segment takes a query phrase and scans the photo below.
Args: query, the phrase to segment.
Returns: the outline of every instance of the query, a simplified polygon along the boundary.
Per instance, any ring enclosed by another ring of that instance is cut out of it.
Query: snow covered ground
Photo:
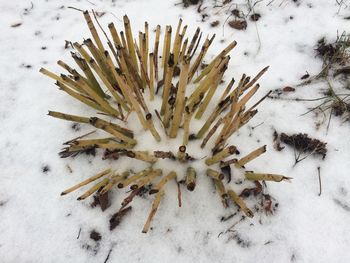
[[[206,34],[217,34],[207,58],[214,56],[234,39],[239,43],[233,51],[226,79],[232,76],[238,79],[242,73],[253,75],[266,65],[270,65],[270,69],[260,82],[262,87],[257,97],[262,96],[268,91],[298,84],[307,70],[313,76],[322,69],[322,61],[315,57],[314,46],[320,38],[335,39],[337,34],[349,29],[350,8],[346,0],[340,7],[335,0],[297,1],[287,0],[261,1],[253,8],[262,16],[256,23],[248,22],[247,30],[239,31],[222,25],[228,15],[223,11],[216,15],[210,9],[210,1],[204,1],[203,7],[208,6],[209,17],[203,22],[195,7],[183,8],[179,1],[144,0],[56,1],[24,0],[0,2],[0,53],[0,118],[1,122],[0,137],[0,262],[104,262],[109,254],[108,262],[350,262],[350,182],[349,178],[350,158],[349,124],[333,116],[328,132],[324,123],[317,130],[314,113],[301,116],[313,103],[282,100],[266,100],[259,109],[259,113],[231,142],[244,146],[246,153],[265,143],[268,147],[268,152],[250,164],[248,169],[281,174],[293,177],[292,183],[268,183],[268,191],[279,205],[273,215],[259,214],[252,219],[241,220],[240,213],[224,223],[220,219],[235,212],[237,208],[223,209],[207,178],[200,178],[195,192],[183,191],[183,207],[177,208],[176,187],[170,188],[155,217],[152,232],[141,234],[153,198],[139,198],[133,201],[133,210],[114,231],[109,231],[109,217],[116,212],[123,197],[119,192],[114,192],[112,206],[102,213],[99,208],[90,209],[90,200],[78,203],[76,193],[60,198],[61,191],[77,182],[102,170],[107,166],[134,166],[127,160],[113,163],[101,160],[101,155],[61,159],[57,156],[62,142],[90,131],[90,127],[81,126],[79,132],[72,129],[72,123],[56,120],[45,115],[48,109],[87,115],[94,113],[56,89],[54,82],[37,72],[42,66],[59,72],[56,62],[59,58],[70,63],[69,51],[64,48],[64,40],[79,41],[90,35],[82,15],[77,11],[68,7],[106,12],[99,20],[105,27],[111,20],[121,29],[123,15],[128,14],[135,31],[142,29],[144,21],[148,21],[151,31],[158,24],[175,26],[180,16],[193,32],[198,25]],[[280,153],[273,148],[273,130],[290,134],[302,132],[326,142],[328,150],[325,160],[311,156],[294,166],[293,148],[287,147]],[[327,84],[322,82],[297,88],[294,92],[283,97],[317,98]],[[322,193],[319,197],[317,167],[321,167]],[[89,237],[92,230],[98,231],[102,237],[98,242]],[[245,11],[247,1],[233,1]],[[209,24],[218,19],[221,25],[214,27]],[[224,231],[236,223],[232,233]]]

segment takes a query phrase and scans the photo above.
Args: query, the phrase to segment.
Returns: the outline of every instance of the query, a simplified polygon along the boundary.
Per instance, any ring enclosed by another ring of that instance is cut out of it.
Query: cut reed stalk
[[[150,91],[149,89],[150,96],[149,94],[150,101],[152,101],[154,100],[155,92],[155,76],[154,61],[154,57],[153,53],[150,53],[149,56],[150,67],[149,68],[149,74],[150,78],[149,87]]]
[[[158,169],[151,171],[149,174],[142,178],[138,180],[136,184],[131,185],[130,189],[135,190],[135,189],[144,187],[144,186],[149,184],[157,177],[162,175],[162,171],[161,169]]]
[[[169,138],[173,138],[177,137],[177,132],[179,127],[182,120],[184,110],[185,100],[185,93],[187,84],[189,69],[189,62],[187,58],[186,57],[181,68],[179,83],[177,91],[175,105],[174,116],[171,128],[170,127]]]
[[[100,52],[104,52],[105,49],[104,48],[100,38],[94,25],[92,21],[88,11],[84,11],[84,17],[87,23],[89,29],[100,51]]]
[[[227,191],[227,192],[229,196],[236,205],[242,210],[245,215],[251,218],[254,216],[253,212],[248,208],[242,198],[238,195],[231,189]]]
[[[156,195],[156,196],[152,205],[151,211],[143,228],[142,233],[147,233],[149,229],[153,218],[155,214],[156,213],[160,203],[161,199],[164,195],[164,191],[162,188]]]
[[[131,27],[130,24],[129,18],[125,15],[123,18],[125,33],[128,49],[131,60],[136,71],[138,71],[138,66],[136,54],[134,44]]]
[[[215,64],[217,60],[220,60],[221,58],[226,56],[237,44],[237,42],[235,41],[233,41],[212,60],[212,61],[201,73],[194,81],[194,83],[196,83],[200,81],[203,77],[209,73]]]
[[[153,55],[154,62],[154,70],[155,82],[157,85],[159,80],[158,71],[158,51],[159,47],[160,31],[161,28],[160,25],[157,25],[156,30],[156,34],[154,48],[154,57]]]
[[[206,159],[205,162],[208,166],[212,165],[221,161],[225,158],[235,153],[236,153],[237,149],[235,146],[231,145],[232,146],[227,147],[214,155],[214,156],[211,157]]]
[[[97,191],[102,188],[106,185],[108,184],[109,180],[109,178],[104,178],[103,180],[93,186],[89,189],[83,194],[76,199],[79,200],[83,200],[90,196]]]
[[[250,172],[246,172],[245,174],[245,178],[248,180],[258,181],[262,180],[263,181],[267,181],[280,182],[284,180],[289,180],[293,178],[275,174],[261,173]]]
[[[62,192],[61,195],[65,195],[74,191],[81,187],[86,185],[102,177],[111,173],[111,169],[109,168],[81,182],[76,185],[73,186]]]
[[[169,57],[167,64],[166,72],[164,80],[164,85],[162,99],[162,103],[160,113],[162,115],[164,115],[167,105],[167,102],[169,98],[173,75],[174,69],[174,58],[173,54],[170,54]]]
[[[245,165],[246,164],[251,161],[258,157],[262,154],[266,152],[266,145],[265,145],[261,147],[260,147],[237,161],[236,164],[237,166],[244,167]]]
[[[102,195],[106,193],[110,190],[118,183],[124,180],[129,176],[129,172],[127,171],[125,172],[123,172],[122,175],[115,174],[111,176],[110,180],[107,185],[105,185],[102,189],[100,193]]]
[[[176,179],[177,175],[175,171],[171,171],[156,184],[149,192],[150,196],[152,194],[158,193],[165,185],[167,183],[171,180]]]
[[[208,168],[206,173],[207,173],[208,176],[216,180],[223,180],[224,178],[224,174],[221,173],[212,169]]]
[[[206,54],[208,49],[215,37],[215,34],[214,34],[211,39],[206,39],[202,47],[200,52],[195,61],[190,69],[189,74],[188,81],[189,83],[192,79],[195,73],[199,67],[203,59]]]
[[[149,174],[152,170],[151,168],[147,168],[131,176],[126,178],[117,184],[118,188],[122,188],[126,187],[136,181]]]
[[[228,205],[227,199],[228,197],[228,193],[227,195],[225,187],[224,185],[222,181],[222,180],[213,179],[216,189],[220,197],[222,203],[225,209],[226,207],[227,209]]]
[[[196,183],[196,179],[197,175],[196,170],[192,167],[188,167],[186,173],[185,183],[187,188],[189,191],[193,191],[195,189]]]

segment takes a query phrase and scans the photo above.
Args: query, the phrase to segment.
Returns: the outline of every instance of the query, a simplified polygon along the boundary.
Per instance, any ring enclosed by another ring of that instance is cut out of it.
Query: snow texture
[[[219,52],[233,39],[239,44],[231,53],[230,67],[225,76],[226,82],[232,77],[239,79],[243,72],[252,76],[269,64],[270,69],[260,82],[262,87],[255,100],[272,90],[297,84],[307,70],[312,76],[321,70],[322,61],[315,57],[314,46],[322,36],[334,41],[337,33],[348,29],[350,10],[346,5],[339,6],[335,0],[261,1],[253,7],[262,17],[255,23],[249,21],[247,30],[239,31],[222,25],[228,15],[224,11],[215,16],[208,8],[209,17],[203,22],[195,7],[183,8],[180,1],[163,1],[159,0],[103,1],[52,1],[18,1],[1,1],[0,77],[0,148],[0,219],[0,262],[104,262],[110,252],[108,262],[339,262],[350,262],[350,182],[349,178],[350,162],[349,125],[334,117],[327,133],[326,124],[317,129],[314,113],[303,115],[314,103],[282,100],[267,100],[260,106],[258,115],[231,140],[245,154],[264,144],[268,147],[268,152],[247,166],[251,170],[282,174],[293,177],[292,183],[267,183],[267,190],[279,205],[273,215],[257,214],[254,218],[241,221],[241,213],[222,223],[220,218],[237,212],[236,208],[223,209],[209,179],[201,171],[195,192],[182,191],[183,206],[178,208],[175,183],[169,183],[165,195],[148,234],[141,233],[154,196],[134,199],[131,212],[116,229],[110,232],[108,223],[110,216],[118,210],[126,191],[111,191],[112,206],[102,213],[99,208],[90,208],[91,199],[80,202],[76,201],[77,192],[61,197],[61,191],[108,167],[138,170],[145,164],[124,158],[115,162],[101,160],[101,151],[96,157],[84,155],[60,160],[58,154],[64,141],[93,130],[83,125],[73,128],[71,123],[45,116],[48,109],[92,117],[93,111],[59,91],[51,80],[38,72],[42,66],[56,72],[61,72],[55,61],[61,59],[72,64],[68,49],[64,49],[65,40],[80,41],[90,35],[81,13],[69,7],[107,12],[99,19],[104,28],[112,20],[121,31],[123,14],[129,15],[135,35],[147,20],[152,31],[158,24],[176,26],[180,16],[188,26],[191,35],[199,25],[205,34],[217,34],[207,56],[207,61]],[[279,153],[273,148],[272,135],[274,131],[290,133],[304,132],[327,143],[328,153],[325,160],[311,156],[295,166],[293,149],[288,147]],[[179,144],[169,140],[157,145],[151,137],[138,128],[136,136],[140,139],[139,149],[176,149]],[[326,86],[323,82],[299,88],[288,97],[317,98]],[[318,195],[317,167],[321,168],[322,194]],[[89,237],[92,230],[99,232],[102,238],[96,242]],[[243,10],[247,1],[234,1]],[[222,23],[217,27],[209,26],[215,19]],[[170,167],[180,174],[184,167]],[[197,156],[203,153],[190,145]],[[242,188],[232,182],[232,188],[238,190]],[[169,168],[169,164],[164,162],[159,166]],[[232,231],[224,232],[237,222]],[[137,119],[131,116],[131,124]]]

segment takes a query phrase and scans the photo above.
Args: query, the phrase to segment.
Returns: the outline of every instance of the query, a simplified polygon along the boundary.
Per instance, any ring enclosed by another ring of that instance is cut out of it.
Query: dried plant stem
[[[210,166],[221,161],[225,158],[235,153],[237,149],[236,147],[232,145],[224,149],[217,153],[213,156],[205,160],[206,165]]]
[[[191,57],[191,52],[192,54],[193,49],[198,38],[200,33],[200,28],[198,27],[195,32],[195,34],[194,34],[189,46],[188,51],[187,49],[187,54],[185,54],[189,57]]]
[[[186,147],[187,146],[183,145],[179,147],[177,154],[177,159],[181,162],[185,160],[186,154]]]
[[[84,82],[82,80],[76,79],[76,81],[75,82],[64,75],[60,77],[53,73],[41,67],[40,72],[54,79],[59,83],[62,83],[71,87],[76,90],[84,90],[98,105],[102,110],[114,116],[118,116],[120,115],[118,111],[110,106],[109,103],[102,98],[89,86]],[[76,99],[80,96],[75,96]],[[81,100],[82,102],[82,100],[81,96],[79,100]],[[66,88],[65,91],[68,93]],[[73,94],[75,93],[70,93]]]
[[[153,155],[151,155],[147,153],[140,151],[127,151],[126,154],[128,157],[137,159],[143,161],[151,163],[153,163],[157,162],[158,158],[157,158]]]
[[[228,166],[232,164],[235,164],[238,160],[235,158],[225,161],[220,162],[220,167],[224,167]]]
[[[127,42],[123,31],[120,31],[120,36],[122,43],[122,45],[127,53],[129,54],[129,52]]]
[[[280,182],[283,180],[288,180],[292,179],[291,177],[287,177],[280,175],[264,173],[258,173],[250,172],[246,172],[245,174],[245,178],[248,180],[259,181],[263,180],[264,181],[269,181]]]
[[[206,172],[207,174],[207,175],[216,180],[223,180],[224,178],[224,174],[221,173],[212,169],[208,168]]]
[[[169,57],[170,52],[171,38],[172,29],[171,26],[166,26],[165,34],[164,39],[163,47],[162,60],[162,66],[164,69],[164,73],[166,73],[166,69]],[[163,80],[165,79],[163,75]]]
[[[196,170],[192,167],[188,167],[186,173],[185,183],[187,188],[189,191],[193,191],[195,189],[196,183],[196,179],[197,175]]]
[[[188,76],[189,68],[189,62],[186,58],[183,63],[180,75],[179,83],[177,91],[175,105],[174,116],[171,128],[170,127],[169,138],[173,138],[177,137],[177,132],[181,122],[184,110],[185,100],[185,94]]]
[[[78,77],[82,78],[85,82],[88,82],[88,79],[87,79],[76,71],[76,70],[72,68],[67,64],[64,62],[60,60],[58,61],[57,62],[58,66],[59,65],[66,70],[72,75],[74,76],[72,77]]]
[[[260,147],[237,161],[236,164],[237,165],[241,167],[243,167],[249,162],[253,160],[262,154],[266,152],[266,145]]]
[[[177,180],[177,192],[178,206],[181,207],[182,205],[181,191],[180,184]]]
[[[204,43],[202,47],[201,51],[197,57],[195,61],[190,69],[189,74],[189,78],[188,82],[190,82],[192,79],[194,75],[201,63],[203,59],[206,54],[208,49],[215,37],[215,33],[210,40],[207,38]]]
[[[108,184],[109,180],[109,178],[104,178],[104,179],[95,185],[93,186],[89,189],[83,194],[77,198],[78,201],[83,200],[91,195],[107,184]]]
[[[193,114],[194,113],[189,110],[189,107],[186,106],[185,108],[184,115],[183,130],[184,128],[183,139],[183,145],[187,145],[189,140],[190,132],[190,122]]]
[[[207,131],[215,120],[226,107],[221,107],[219,104],[214,110],[210,116],[207,119],[205,123],[197,133],[195,137],[199,139],[202,138]],[[223,120],[222,118],[222,120],[221,123]]]
[[[234,203],[236,203],[246,216],[250,217],[251,219],[254,215],[253,212],[247,207],[242,198],[239,197],[234,191],[230,189],[230,190],[227,191],[228,194]]]
[[[93,58],[89,58],[88,62],[91,67],[97,74],[116,100],[116,101],[122,105],[125,110],[128,110],[128,108],[122,99],[113,87],[113,85],[110,78],[109,80],[107,77],[107,75],[112,71],[110,71],[106,73],[106,70],[105,72],[98,66]],[[79,44],[76,43],[74,44],[81,54],[83,51],[83,49]],[[106,53],[108,54],[107,50]],[[112,80],[113,82],[115,81],[113,80]]]
[[[162,121],[164,125],[165,129],[165,133],[169,136],[169,134],[166,129],[169,128],[171,119],[173,117],[173,113],[175,102],[175,97],[170,97],[170,98],[167,103],[167,106],[165,108],[164,116]]]
[[[228,138],[236,131],[240,128],[241,120],[241,116],[242,110],[238,111],[240,112],[237,112],[231,122],[228,119],[228,122],[226,122],[222,130],[220,135],[217,140],[213,149],[214,152],[217,151],[223,147],[224,147],[225,144]]]
[[[71,121],[82,123],[89,123],[89,118],[73,115],[63,113],[54,111],[49,111],[48,114],[50,116],[57,118],[66,120]]]
[[[198,102],[198,98],[199,98],[206,93],[211,84],[214,82],[217,77],[218,73],[223,65],[223,60],[219,61],[218,61],[214,68],[214,70],[209,73],[206,77],[198,86],[189,97],[189,105],[193,105]]]
[[[260,84],[257,84],[250,90],[249,91],[238,103],[237,107],[239,108],[243,108],[248,101],[249,100],[250,100],[252,96],[256,93],[260,86],[258,85]]]
[[[223,118],[219,118],[215,125],[212,128],[208,133],[204,139],[203,140],[201,144],[201,148],[204,148],[209,140],[213,135],[221,124],[222,124],[223,120]]]
[[[207,107],[209,104],[221,80],[225,70],[227,69],[227,64],[229,60],[229,57],[227,57],[227,59],[222,69],[220,70],[222,70],[214,81],[210,86],[208,91],[203,101],[199,106],[197,113],[195,117],[196,119],[200,119],[207,108]]]
[[[125,207],[130,203],[131,203],[134,197],[140,193],[143,189],[144,188],[138,188],[136,189],[131,191],[131,193],[123,200],[121,204],[121,209],[120,207],[119,211],[123,211],[125,209],[123,208],[128,209],[126,208]]]
[[[116,174],[112,176],[111,176],[110,180],[107,185],[105,185],[102,189],[100,193],[102,195],[106,193],[111,189],[118,183],[124,180],[129,176],[129,172],[127,170],[125,173],[124,171],[122,175],[120,175]]]
[[[97,128],[101,129],[111,134],[117,138],[129,144],[134,145],[138,142],[137,141],[124,134],[121,129],[117,130],[116,128],[116,124],[112,125],[112,124],[105,121],[96,117],[92,117],[89,121],[91,125],[92,125]]]
[[[136,184],[131,185],[131,187],[130,187],[132,190],[143,187],[144,186],[148,184],[157,177],[162,175],[162,171],[161,169],[157,169],[152,171],[144,177],[138,180]]]
[[[226,87],[219,100],[219,104],[223,102],[221,101],[224,101],[227,95],[228,95],[232,88],[235,82],[235,80],[236,79],[232,78]]]
[[[164,194],[164,190],[162,188],[156,195],[156,196],[152,205],[151,211],[143,228],[142,233],[147,233],[150,227],[151,223],[152,220],[159,206],[161,199],[162,198]]]
[[[237,42],[235,41],[233,41],[212,60],[212,61],[201,73],[194,81],[194,83],[196,83],[200,81],[203,77],[209,73],[215,64],[217,60],[219,60],[227,55],[237,44]]]
[[[115,46],[117,50],[121,47],[123,47],[123,45],[116,29],[114,25],[114,23],[110,23],[109,25],[108,23],[108,27],[112,36],[113,41]]]
[[[149,23],[145,22],[145,27],[144,40],[143,51],[144,63],[146,71],[147,74],[148,62],[149,46],[149,29],[148,24]]]
[[[139,50],[139,49],[136,43],[134,44],[136,51],[140,64],[141,71],[142,75],[141,75],[144,81],[148,86],[149,87],[150,85],[150,81],[147,72],[147,65],[144,57],[142,53],[142,50]]]
[[[97,32],[95,27],[92,21],[88,11],[84,11],[84,17],[88,25],[90,31],[100,51],[100,52],[104,52],[104,48],[102,43]]]
[[[59,88],[61,90],[65,92],[74,98],[87,105],[99,111],[109,114],[108,112],[95,102],[92,100],[74,91],[62,83],[58,81],[57,80],[56,84]]]
[[[113,137],[108,137],[110,138],[93,139],[78,140],[74,140],[69,142],[68,145],[81,146],[89,146],[94,145],[100,143],[108,143],[109,141],[113,141],[116,139]]]
[[[169,60],[168,60],[166,72],[164,80],[164,85],[162,98],[162,103],[160,113],[162,115],[164,115],[167,105],[167,102],[169,98],[172,82],[173,75],[174,69],[174,59],[173,54],[170,54],[169,56]]]
[[[246,111],[249,112],[253,111],[253,109],[254,109],[269,96],[272,92],[272,91],[271,89],[268,93],[257,102]]]
[[[118,183],[118,188],[122,188],[126,187],[132,183],[136,181],[149,174],[152,170],[151,168],[147,168],[129,177]]]
[[[105,73],[108,79],[111,83],[115,82],[110,73],[110,69],[108,68],[105,60],[103,56],[104,52],[105,52],[104,50],[102,51],[98,49],[99,48],[95,46],[93,42],[90,38],[83,40],[83,43],[89,50],[93,57],[97,62],[102,71]]]
[[[119,149],[121,150],[126,149],[130,149],[134,147],[134,145],[126,144],[124,143],[111,142],[107,143],[98,143],[92,144],[95,146],[99,148],[113,150]]]
[[[239,110],[237,101],[238,99],[238,94],[240,89],[240,85],[242,81],[240,81],[240,83],[238,87],[233,92],[231,107],[229,111],[225,116],[223,120],[224,126],[221,131],[215,143],[214,151],[220,149],[225,142],[228,137],[228,133],[230,132],[229,128],[239,117],[241,110]]]
[[[207,119],[207,120],[200,130],[196,133],[196,138],[202,138],[202,137],[207,131],[210,127],[211,125],[220,114],[222,112],[230,105],[230,103],[234,102],[234,97],[230,96],[226,97],[232,87],[234,83],[234,79],[232,79],[220,98],[219,102],[211,114]],[[206,144],[207,142],[224,120],[221,117],[209,132],[206,137],[203,141],[201,147],[203,148]]]
[[[242,93],[243,92],[248,89],[256,83],[261,77],[269,68],[269,66],[268,66],[264,68],[247,84],[245,85],[244,86],[242,89]]]
[[[146,121],[145,117],[143,115],[139,105],[136,99],[132,93],[131,93],[130,89],[121,77],[115,72],[116,73],[114,73],[120,87],[125,97],[129,99],[128,100],[132,106],[136,113],[140,121],[140,122],[144,129],[145,130],[149,129],[149,125]]]
[[[138,71],[138,66],[136,54],[134,44],[131,27],[130,24],[129,18],[125,15],[123,18],[125,33],[128,49],[131,60],[136,71]]]
[[[152,101],[154,100],[155,92],[155,88],[154,71],[154,57],[153,53],[150,53],[149,56],[150,65],[149,76],[150,76],[149,87],[150,97],[149,95],[150,101]]]
[[[163,188],[165,184],[171,180],[176,179],[177,175],[175,171],[171,171],[156,184],[149,192],[149,194],[153,194],[157,193]]]
[[[185,55],[188,43],[188,38],[186,38],[181,48],[181,50],[179,56],[179,62],[181,63],[186,55],[186,53]],[[190,59],[189,56],[188,58]]]
[[[174,154],[170,151],[164,152],[166,151],[154,151],[154,156],[158,158],[165,159],[166,159],[166,158],[175,160],[176,158]]]
[[[213,179],[215,186],[220,197],[223,205],[225,209],[226,207],[227,209],[228,205],[227,198],[228,196],[226,192],[225,186],[224,185],[222,181],[222,180]]]
[[[90,67],[86,61],[86,60],[77,55],[77,53],[71,52],[71,55],[74,60],[81,70],[82,70],[86,77],[89,83],[89,84],[100,96],[105,97],[106,97],[106,95],[99,84]]]
[[[158,69],[158,51],[159,47],[160,31],[161,28],[160,25],[157,25],[156,29],[156,33],[154,49],[153,55],[154,54],[153,58],[154,62],[154,70],[155,82],[157,85],[159,80]]]
[[[70,188],[69,188],[61,193],[61,195],[65,195],[74,191],[79,188],[88,184],[110,173],[111,171],[111,169],[107,169],[85,180],[74,186]]]

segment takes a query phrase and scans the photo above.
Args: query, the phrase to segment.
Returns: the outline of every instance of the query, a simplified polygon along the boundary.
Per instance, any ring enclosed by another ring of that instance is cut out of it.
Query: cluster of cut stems
[[[123,156],[140,160],[149,163],[150,167],[135,173],[127,171],[118,172],[110,168],[64,191],[62,196],[93,182],[100,180],[77,199],[82,200],[95,193],[102,195],[114,188],[123,188],[130,187],[131,192],[123,201],[121,209],[125,208],[142,189],[149,188],[149,194],[156,194],[151,211],[142,232],[148,232],[153,217],[165,192],[165,185],[171,181],[176,181],[179,191],[179,203],[181,207],[181,198],[179,182],[185,184],[188,190],[193,191],[196,185],[197,172],[189,163],[197,160],[188,153],[188,139],[198,140],[203,149],[211,139],[213,143],[212,154],[205,159],[203,165],[207,165],[207,176],[213,180],[223,204],[226,208],[230,198],[243,212],[246,216],[252,217],[253,213],[233,190],[227,189],[223,182],[224,174],[218,169],[232,165],[243,169],[246,164],[259,156],[267,150],[265,145],[239,159],[230,156],[240,154],[235,145],[228,145],[230,137],[251,120],[257,113],[257,106],[265,99],[268,94],[248,108],[247,103],[259,89],[258,79],[267,71],[268,67],[264,68],[253,78],[243,75],[236,86],[233,78],[223,90],[218,101],[214,101],[215,94],[223,80],[224,73],[228,68],[230,58],[229,53],[237,44],[233,41],[208,63],[204,65],[204,58],[215,37],[208,37],[202,42],[202,33],[198,27],[192,38],[186,37],[187,26],[182,26],[181,18],[174,33],[171,26],[165,26],[162,40],[160,26],[156,26],[154,43],[150,43],[148,22],[145,23],[144,32],[139,32],[138,38],[134,38],[128,16],[123,16],[124,30],[119,32],[113,23],[108,24],[109,34],[104,31],[95,17],[97,23],[107,40],[108,49],[102,42],[89,12],[85,11],[84,16],[92,36],[81,43],[73,43],[74,50],[71,54],[78,68],[78,71],[61,60],[57,62],[68,73],[58,75],[43,68],[39,71],[55,80],[58,88],[82,103],[95,109],[100,116],[78,116],[49,110],[49,116],[90,125],[107,133],[109,137],[92,139],[77,138],[65,143],[67,147],[61,153],[62,157],[71,156],[92,148],[100,148],[112,153],[115,159]],[[132,111],[136,113],[139,122],[145,132],[149,132],[157,142],[162,140],[158,127],[164,128],[164,134],[170,138],[177,138],[181,133],[182,143],[176,152],[155,151],[151,152],[134,150],[137,141],[132,130],[126,127],[128,118]],[[152,165],[164,157],[188,165],[186,175],[181,176],[173,170],[164,176],[161,169],[153,169]],[[246,172],[245,179],[254,181],[261,180],[280,181],[288,178],[283,176],[263,173]],[[191,131],[191,120],[204,118],[203,125],[198,131]],[[146,102],[154,100],[156,96],[161,98],[160,109],[151,110]],[[193,90],[186,89],[191,83]],[[161,124],[154,125],[157,120]],[[215,107],[208,107],[211,103]],[[105,121],[104,116],[110,119]]]

